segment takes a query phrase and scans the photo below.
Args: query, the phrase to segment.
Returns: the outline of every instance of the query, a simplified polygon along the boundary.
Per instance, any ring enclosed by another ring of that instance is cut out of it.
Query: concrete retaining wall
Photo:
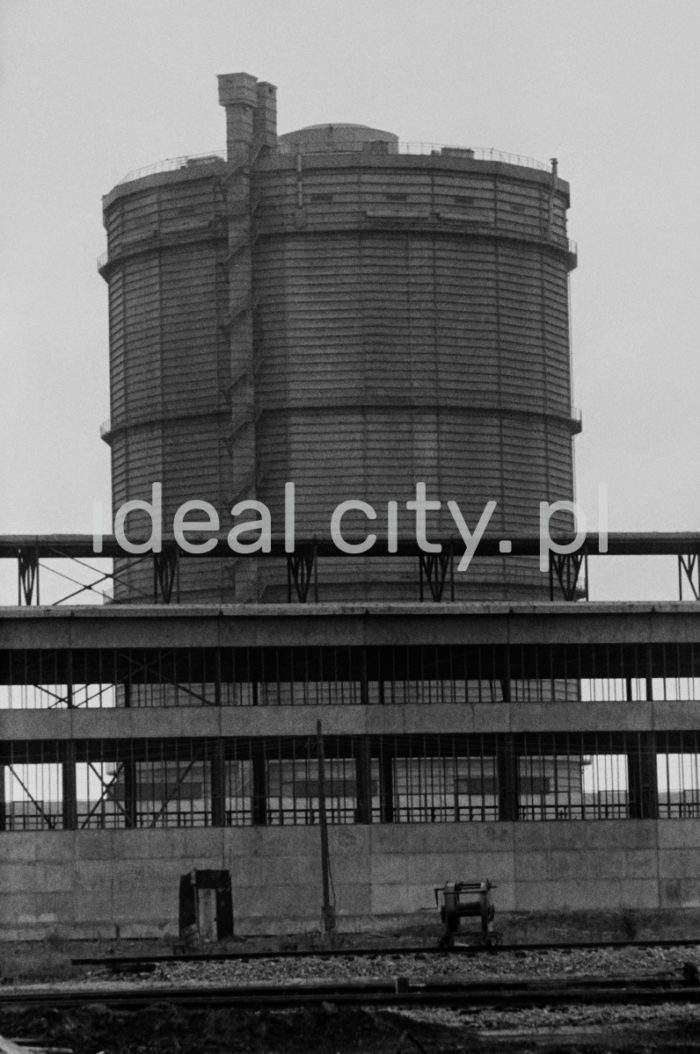
[[[498,885],[493,898],[506,935],[508,917],[537,915],[594,917],[595,913],[682,913],[697,930],[700,904],[700,820],[353,826],[330,828],[329,837],[339,931],[360,931],[420,922],[437,925],[432,887],[450,880],[490,880]],[[269,828],[5,833],[0,836],[3,851],[0,866],[0,933],[4,939],[39,939],[54,933],[66,937],[176,937],[179,877],[194,868],[231,870],[235,934],[295,933],[320,929],[321,894],[319,829],[314,827]]]

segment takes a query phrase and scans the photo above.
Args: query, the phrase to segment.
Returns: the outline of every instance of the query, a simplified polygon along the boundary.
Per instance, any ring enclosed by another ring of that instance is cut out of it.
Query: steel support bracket
[[[683,584],[684,578],[689,585],[692,593],[692,599],[696,601],[700,600],[700,560],[697,553],[678,554],[679,597],[679,600],[683,600]]]
[[[310,548],[301,549],[292,553],[287,556],[287,584],[288,602],[293,603],[293,594],[297,594],[294,602],[306,603],[310,584],[313,575],[314,587],[314,601],[318,601],[317,556],[317,550],[315,545]]]
[[[153,560],[153,591],[154,603],[170,604],[172,599],[173,587],[176,581],[179,563],[179,551],[176,545],[166,545],[160,553],[154,553]]]
[[[425,594],[426,581],[433,601],[438,602],[442,600],[448,571],[449,569],[450,592],[450,599],[455,600],[454,577],[453,548],[451,544],[438,553],[420,553],[419,558],[419,591],[420,601],[423,602]]]
[[[549,574],[550,600],[555,600],[555,580],[565,601],[573,601],[580,599],[588,600],[588,554],[584,548],[578,551],[570,553],[560,553],[550,552],[549,559]],[[581,583],[581,573],[583,567],[583,579]]]
[[[39,556],[36,549],[19,549],[17,554],[18,558],[18,605],[32,606],[35,590],[36,592],[36,604],[39,605]]]

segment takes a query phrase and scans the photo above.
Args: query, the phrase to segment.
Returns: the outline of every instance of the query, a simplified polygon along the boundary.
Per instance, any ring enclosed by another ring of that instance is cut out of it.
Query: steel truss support
[[[455,600],[453,549],[451,543],[439,553],[421,553],[419,557],[419,591],[420,601],[423,602],[425,593],[424,584],[427,582],[433,602],[442,601],[448,569],[449,570],[450,600]]]
[[[101,785],[100,797],[91,807],[80,825],[80,829],[88,828],[92,816],[99,816],[99,811],[107,804],[114,804],[127,821],[125,826],[129,826],[127,812],[114,792],[118,783],[119,777],[124,772],[124,764],[120,763],[114,771],[106,778],[102,772],[96,768],[93,762],[89,761],[88,766]],[[104,820],[100,826],[104,826]]]
[[[287,596],[289,604],[293,602],[293,594],[295,594],[294,602],[305,603],[308,597],[309,588],[313,576],[313,596],[314,602],[318,602],[318,566],[316,545],[312,547],[298,550],[287,556]]]
[[[588,600],[588,555],[585,548],[577,552],[562,554],[550,552],[549,563],[549,576],[550,600],[555,600],[555,580],[565,601],[573,601],[580,599]],[[581,573],[583,567],[583,576]]]
[[[16,780],[26,795],[27,799],[36,807],[38,813],[46,822],[48,829],[52,830],[56,829],[56,823],[52,815],[45,811],[43,801],[39,801],[34,795],[22,779],[14,765],[8,764],[7,768],[13,779]]]
[[[19,549],[17,554],[18,558],[18,605],[32,606],[35,590],[36,592],[36,604],[39,605],[39,555],[35,549]]]
[[[683,600],[683,585],[684,579],[689,584],[692,594],[692,599],[696,601],[700,600],[700,559],[698,553],[691,553],[687,554],[678,554],[678,561],[679,600]]]
[[[179,566],[177,546],[171,545],[164,547],[160,553],[154,553],[153,560],[153,595],[154,603],[171,604],[173,588],[177,581]]]

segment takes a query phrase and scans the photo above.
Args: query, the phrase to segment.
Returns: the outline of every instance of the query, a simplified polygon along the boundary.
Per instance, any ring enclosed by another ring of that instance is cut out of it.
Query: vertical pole
[[[325,763],[323,738],[321,721],[317,721],[318,784],[319,798],[319,822],[321,841],[322,897],[322,921],[324,933],[330,938],[335,928],[335,913],[330,898],[330,865],[327,824],[325,785]]]

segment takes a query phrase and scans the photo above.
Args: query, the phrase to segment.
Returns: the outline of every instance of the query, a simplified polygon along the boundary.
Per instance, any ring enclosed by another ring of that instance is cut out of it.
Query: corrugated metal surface
[[[386,502],[414,498],[416,481],[426,481],[429,497],[457,501],[471,527],[489,500],[499,502],[491,525],[509,533],[538,530],[539,502],[573,497],[567,273],[571,263],[566,236],[568,185],[538,170],[459,158],[323,154],[296,158],[271,154],[257,163],[250,193],[250,245],[246,240],[240,177],[225,167],[197,180],[190,171],[141,180],[111,195],[106,215],[110,255],[113,460],[115,503],[147,492],[156,477],[165,481],[167,508],[197,496],[214,503],[228,526],[230,504],[248,478],[246,464],[254,450],[257,497],[272,510],[273,529],[281,530],[284,482],[296,482],[298,535],[327,535],[332,508],[347,498],[367,500],[378,509],[377,533],[385,532]],[[327,561],[320,582],[322,598],[417,595],[415,561]],[[465,579],[458,576],[458,595],[474,597],[544,592],[549,586],[534,565],[496,560],[473,565]],[[191,598],[229,599],[234,571],[202,560],[185,587]],[[286,596],[286,567],[277,562],[260,567],[259,595],[270,600]],[[430,533],[457,534],[445,507],[428,518]],[[414,537],[415,518],[403,509],[399,520],[402,537]],[[253,340],[253,368],[242,371],[248,338]],[[228,196],[228,253],[221,236]]]
[[[302,534],[327,533],[332,508],[346,498],[361,498],[376,506],[380,518],[371,525],[381,536],[387,501],[413,498],[418,479],[427,482],[429,497],[458,501],[472,527],[489,499],[499,503],[491,525],[507,532],[538,531],[540,501],[572,497],[567,270],[565,231],[566,189],[537,172],[528,184],[519,168],[513,178],[487,171],[495,167],[393,157],[379,161],[303,158],[301,209],[298,180],[269,161],[259,183],[258,238],[254,259],[262,338],[258,350],[258,456],[265,473],[258,495],[280,516],[284,480],[297,484],[297,523]],[[542,591],[548,587],[536,567],[495,561],[490,568],[479,562],[458,585],[458,595],[512,595],[515,590]],[[404,579],[403,595],[416,596],[414,563],[384,567],[352,561],[331,566],[341,595],[377,594],[377,581]],[[428,519],[432,533],[457,531],[445,507]],[[411,537],[413,516],[404,510],[400,517],[402,535]],[[322,596],[332,595],[326,571]],[[360,515],[354,521],[359,530],[368,526]]]
[[[111,440],[114,508],[133,498],[149,499],[153,482],[163,482],[164,527],[167,531],[177,507],[186,500],[201,498],[214,504],[223,519],[230,506],[230,452],[226,443],[231,431],[228,392],[230,377],[228,339],[225,330],[228,290],[222,259],[226,252],[225,215],[221,185],[215,175],[195,180],[191,170],[159,186],[151,179],[129,189],[134,191],[119,197],[105,210],[109,249],[111,376]],[[195,565],[190,561],[181,566],[180,595],[203,600],[219,596],[229,570],[214,560]],[[153,596],[152,569],[146,565],[121,569],[117,597]],[[129,530],[135,534],[146,521],[135,512],[129,519]]]

